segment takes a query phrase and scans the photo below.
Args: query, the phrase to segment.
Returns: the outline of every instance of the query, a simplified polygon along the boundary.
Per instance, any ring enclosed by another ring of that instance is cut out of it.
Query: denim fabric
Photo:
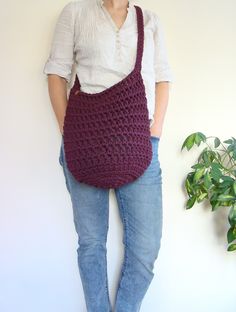
[[[95,187],[87,184],[78,182],[68,170],[65,158],[63,140],[63,135],[62,138],[59,160],[61,166],[62,166],[67,189],[70,195],[72,203],[74,224],[78,237],[77,260],[85,298],[87,310],[89,312],[136,312],[140,311],[142,301],[154,276],[153,270],[155,261],[158,255],[160,247],[162,232],[162,172],[158,156],[159,137],[150,136],[150,139],[152,144],[153,156],[150,164],[143,174],[133,182],[124,185],[118,188],[114,189],[121,219],[123,224],[123,242],[125,250],[123,265],[120,274],[114,309],[112,307],[109,296],[107,272],[107,252],[106,245],[109,219],[109,190]]]

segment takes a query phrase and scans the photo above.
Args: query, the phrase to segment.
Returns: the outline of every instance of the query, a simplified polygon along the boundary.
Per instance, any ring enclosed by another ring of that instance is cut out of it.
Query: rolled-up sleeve
[[[74,20],[75,16],[74,9],[74,0],[65,5],[60,14],[57,20],[51,44],[51,48],[49,56],[44,66],[43,73],[46,74],[56,74],[60,76],[65,78],[68,83],[71,81],[72,75],[72,68],[74,61]]]
[[[174,80],[173,74],[171,68],[169,64],[168,57],[165,40],[163,28],[160,22],[160,20],[157,14],[153,12],[153,26],[154,48],[154,62],[155,80],[156,82],[165,81],[173,82]]]

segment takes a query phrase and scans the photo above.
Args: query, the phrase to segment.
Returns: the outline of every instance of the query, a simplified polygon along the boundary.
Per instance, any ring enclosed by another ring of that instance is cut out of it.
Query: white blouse
[[[66,79],[71,84],[73,63],[75,66],[75,70],[80,82],[81,87],[81,91],[91,93],[100,92],[118,82],[130,73],[134,67],[136,58],[137,42],[137,28],[136,11],[134,5],[134,0],[128,0],[127,15],[125,21],[119,29],[107,9],[105,8],[103,0],[78,0],[76,1],[71,1],[64,6],[57,20],[51,45],[51,51],[43,70],[44,74],[56,74]],[[173,82],[173,75],[168,62],[163,30],[158,15],[150,10],[142,8],[144,21],[144,44],[141,73],[144,82],[150,121],[150,127],[154,121],[155,99],[155,82],[166,81]]]

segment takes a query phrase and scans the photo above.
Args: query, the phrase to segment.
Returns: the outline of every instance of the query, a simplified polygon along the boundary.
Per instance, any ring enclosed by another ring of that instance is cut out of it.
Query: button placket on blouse
[[[99,0],[100,2],[101,7],[103,10],[103,11],[107,17],[110,23],[110,24],[114,30],[116,34],[116,46],[118,53],[118,61],[120,62],[122,61],[121,52],[121,47],[120,30],[123,28],[126,23],[128,18],[129,18],[130,11],[130,2],[131,0],[128,1],[127,14],[126,18],[124,22],[120,28],[118,28],[111,16],[109,12],[107,10],[104,5],[104,0]]]
[[[116,45],[118,53],[118,60],[121,61],[121,48],[120,35],[119,30],[116,30]]]

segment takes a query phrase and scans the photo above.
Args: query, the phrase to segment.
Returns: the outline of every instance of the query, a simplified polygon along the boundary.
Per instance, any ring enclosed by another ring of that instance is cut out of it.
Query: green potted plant
[[[191,134],[184,140],[181,151],[185,148],[189,151],[194,145],[198,147],[204,145],[195,164],[190,168],[194,169],[188,173],[185,179],[184,184],[188,198],[186,204],[186,209],[192,208],[195,204],[203,201],[207,201],[212,211],[216,211],[219,207],[228,207],[229,211],[228,216],[229,228],[227,232],[228,251],[236,251],[236,139],[233,137],[222,142],[218,137],[210,136],[208,137],[204,134],[200,132],[196,132]]]

